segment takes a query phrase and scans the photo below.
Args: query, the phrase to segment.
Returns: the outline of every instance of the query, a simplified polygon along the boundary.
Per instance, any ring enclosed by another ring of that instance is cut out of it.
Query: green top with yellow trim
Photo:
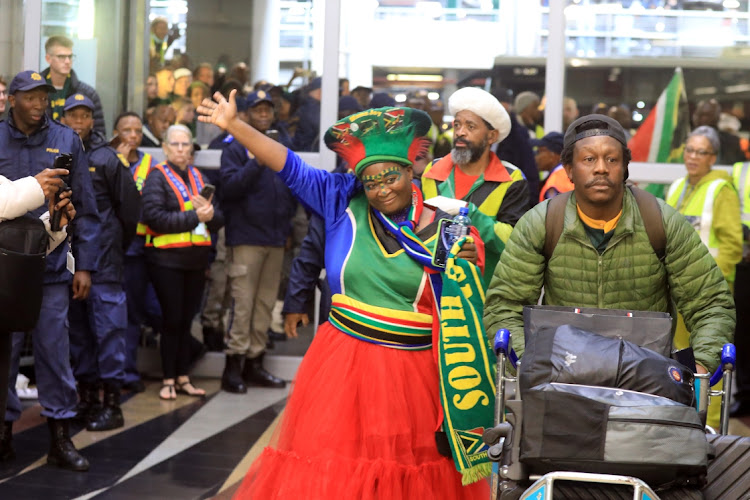
[[[505,243],[518,220],[528,209],[530,205],[527,183],[520,169],[507,162],[502,162],[494,153],[490,153],[490,163],[474,184],[467,195],[463,199],[477,206],[479,211],[495,220],[495,234]],[[425,201],[439,195],[455,199],[454,186],[454,171],[458,166],[454,164],[450,155],[428,164],[422,176],[422,189]]]

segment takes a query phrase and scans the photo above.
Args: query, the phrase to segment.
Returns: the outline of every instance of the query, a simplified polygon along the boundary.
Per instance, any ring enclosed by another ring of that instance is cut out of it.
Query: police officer
[[[91,272],[95,270],[98,250],[96,235],[99,230],[99,219],[88,164],[80,139],[73,130],[47,118],[48,95],[53,89],[36,71],[24,71],[15,76],[9,87],[11,110],[7,121],[0,122],[0,174],[12,180],[39,173],[46,168],[52,168],[56,157],[66,153],[72,155],[68,183],[72,190],[72,200],[78,213],[68,232],[72,235],[72,253],[67,245],[61,245],[48,256],[40,318],[31,335],[35,360],[39,400],[43,408],[41,414],[47,418],[51,436],[51,445],[47,460],[51,464],[77,471],[88,471],[89,463],[76,449],[69,437],[69,420],[76,415],[77,393],[69,359],[70,352],[67,322],[71,276],[74,299],[86,299],[91,285]],[[12,423],[21,416],[21,405],[16,392],[15,385],[24,333],[14,333],[8,405],[0,438],[0,460],[8,460],[14,456],[11,440]],[[40,215],[44,208],[31,212],[36,216]]]
[[[137,357],[142,325],[149,325],[155,331],[159,331],[161,324],[161,310],[147,271],[144,253],[146,226],[139,221],[136,233],[125,254],[124,261],[124,283],[128,314],[128,323],[126,337],[125,371],[123,389],[138,393],[144,391],[145,387],[137,370]],[[131,111],[125,111],[115,119],[113,146],[128,161],[132,178],[139,193],[141,192],[147,175],[156,163],[151,155],[138,149],[143,137],[143,124],[139,115]]]
[[[80,400],[79,413],[89,431],[109,430],[123,426],[124,422],[119,399],[121,386],[124,380],[127,316],[126,296],[123,286],[123,263],[125,250],[133,239],[140,214],[140,196],[131,175],[128,161],[108,144],[104,136],[93,129],[94,103],[83,94],[75,94],[66,99],[62,122],[77,132],[83,142],[89,162],[97,205],[102,225],[99,235],[100,251],[97,272],[93,275],[91,291],[86,300],[72,302],[69,310],[71,354],[74,374],[77,381]],[[99,407],[98,402],[100,381],[104,388],[103,407]]]
[[[298,205],[290,191],[278,177],[262,165],[237,141],[230,137],[222,153],[220,173],[223,190],[221,202],[226,221],[227,271],[233,302],[233,314],[230,328],[225,368],[222,378],[222,390],[234,393],[245,393],[249,384],[283,389],[285,381],[266,371],[263,365],[272,310],[278,293],[286,241],[291,232],[291,222]],[[264,134],[269,130],[274,119],[273,105],[269,95],[260,90],[247,96],[249,111],[249,124]]]

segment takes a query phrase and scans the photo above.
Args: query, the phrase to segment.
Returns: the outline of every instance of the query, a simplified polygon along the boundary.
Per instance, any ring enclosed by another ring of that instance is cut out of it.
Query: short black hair
[[[587,130],[600,129],[608,127],[608,123],[598,120],[588,120],[576,128],[576,132],[580,133]],[[561,153],[561,163],[564,165],[572,165],[576,141],[564,147]],[[622,147],[623,162],[623,166],[625,170],[624,176],[624,180],[627,180],[629,175],[628,166],[632,158],[632,154],[629,148],[625,145],[618,141]]]
[[[141,116],[136,113],[132,111],[127,111],[123,112],[117,116],[114,122],[114,129],[116,130],[121,120],[128,117],[134,117],[138,119],[143,123]]]

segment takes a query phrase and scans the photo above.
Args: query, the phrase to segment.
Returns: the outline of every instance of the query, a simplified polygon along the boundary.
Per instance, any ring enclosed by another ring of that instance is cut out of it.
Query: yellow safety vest
[[[710,253],[714,258],[718,256],[718,243],[712,226],[713,214],[713,207],[718,190],[729,183],[723,179],[717,179],[707,183],[699,184],[692,193],[688,193],[688,185],[686,177],[673,182],[667,194],[667,203],[684,215],[697,231],[703,243],[707,246]]]
[[[733,171],[733,179],[734,185],[738,192],[740,204],[741,222],[750,228],[750,162],[739,162],[734,164]]]
[[[139,193],[142,192],[143,185],[148,174],[151,168],[151,164],[152,158],[150,154],[145,153],[141,161],[134,171],[133,178]],[[138,222],[137,227],[137,235],[144,236],[147,234],[147,227],[143,222]]]
[[[159,234],[147,227],[146,246],[165,249],[195,246],[211,246],[211,240],[210,235],[204,223],[200,222],[196,228],[189,232],[166,234]],[[190,199],[191,193],[197,195],[201,190],[204,184],[203,179],[199,171],[193,166],[188,166],[189,188],[183,181],[181,177],[176,174],[168,164],[162,163],[153,167],[161,171],[170,186],[177,197],[182,212],[193,210],[193,205]]]

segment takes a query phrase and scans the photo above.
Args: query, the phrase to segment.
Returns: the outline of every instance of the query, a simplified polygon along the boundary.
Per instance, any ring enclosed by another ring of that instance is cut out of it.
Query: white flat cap
[[[511,126],[510,117],[505,109],[496,98],[489,93],[481,89],[473,87],[465,87],[454,92],[449,99],[449,113],[454,116],[459,112],[465,110],[471,111],[485,120],[495,129],[499,132],[498,142],[504,140],[510,132]]]

